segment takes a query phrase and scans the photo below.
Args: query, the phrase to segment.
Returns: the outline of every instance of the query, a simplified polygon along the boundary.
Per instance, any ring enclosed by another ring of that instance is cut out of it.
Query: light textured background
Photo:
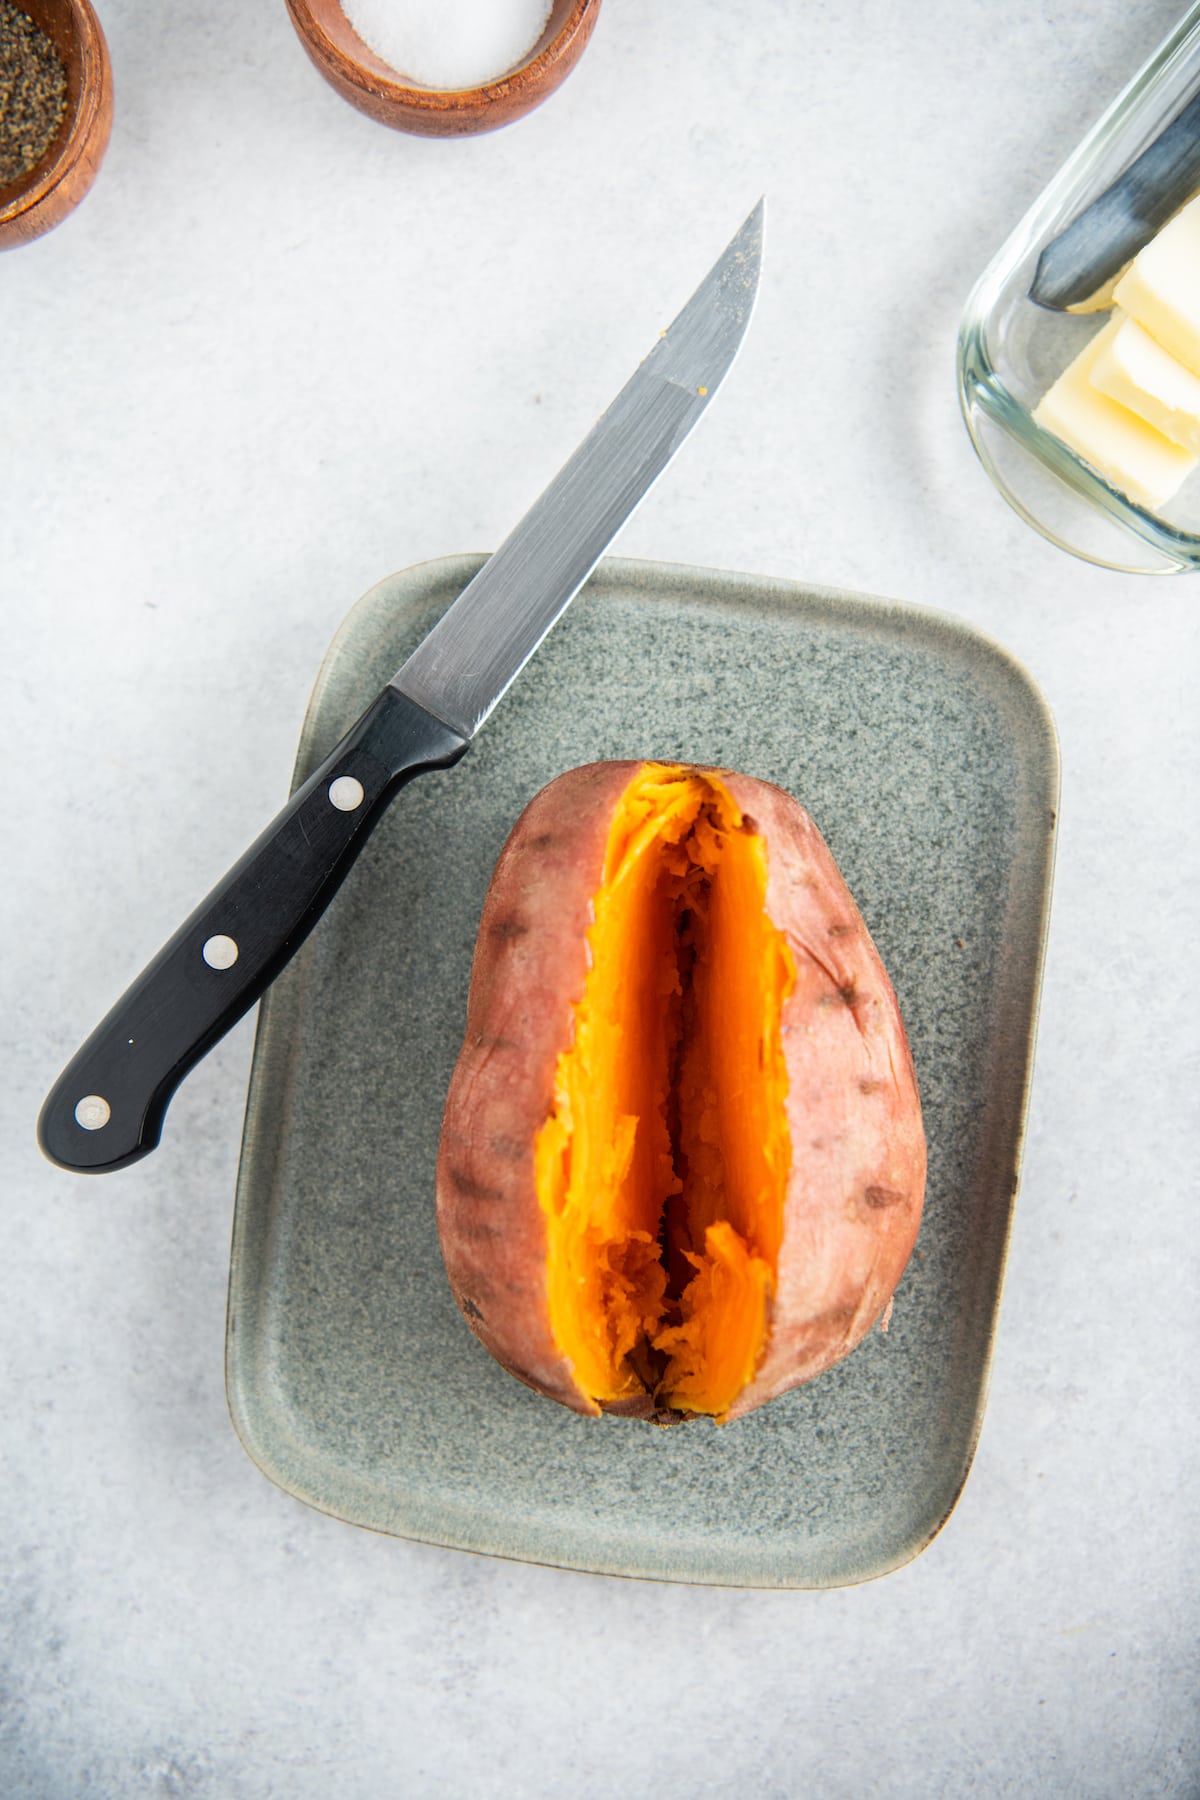
[[[1197,1290],[1198,592],[1194,581],[1116,577],[1064,558],[1007,511],[974,461],[953,393],[954,329],[973,278],[1079,136],[1176,19],[1179,0],[1054,6],[981,0],[608,0],[580,68],[541,112],[497,135],[451,145],[390,134],[347,107],[307,64],[280,0],[100,0],[117,79],[114,139],[95,189],[59,231],[0,259],[0,574],[7,878],[3,886],[3,1474],[0,1478],[0,1792],[14,1800],[83,1796],[324,1797],[726,1796],[1197,1795]],[[40,1161],[32,1126],[43,1091],[112,998],[282,800],[311,678],[342,614],[381,574],[431,556],[493,547],[554,471],[762,191],[770,202],[767,273],[755,325],[726,393],[619,543],[623,554],[846,585],[952,610],[992,633],[1028,664],[1055,709],[1065,762],[1058,878],[1028,1150],[984,1437],[960,1507],[930,1550],[904,1570],[861,1590],[775,1595],[640,1585],[476,1559],[366,1535],[311,1512],[268,1485],[237,1445],[224,1408],[222,1350],[229,1224],[252,1027],[240,1025],[179,1092],[160,1152],[127,1174],[88,1183]]]

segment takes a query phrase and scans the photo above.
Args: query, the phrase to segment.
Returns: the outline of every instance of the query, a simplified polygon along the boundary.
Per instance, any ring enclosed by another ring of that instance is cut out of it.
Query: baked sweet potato
[[[925,1146],[915,1073],[894,993],[862,919],[824,841],[803,808],[782,790],[738,773],[676,764],[609,762],[578,768],[554,780],[525,808],[501,854],[484,904],[471,980],[465,1040],[446,1101],[437,1173],[438,1230],[451,1287],[468,1324],[502,1365],[537,1391],[581,1413],[620,1412],[667,1421],[698,1414],[729,1421],[831,1367],[857,1344],[885,1310],[916,1239],[924,1194]]]

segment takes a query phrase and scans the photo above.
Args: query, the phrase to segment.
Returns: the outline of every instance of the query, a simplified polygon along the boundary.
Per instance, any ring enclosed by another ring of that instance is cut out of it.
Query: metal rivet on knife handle
[[[74,1117],[83,1130],[92,1131],[102,1129],[108,1122],[111,1116],[111,1109],[108,1102],[102,1095],[89,1094],[80,1099],[74,1109]]]
[[[203,944],[202,954],[204,960],[213,970],[224,971],[234,966],[239,954],[239,946],[233,938],[224,934],[215,934]]]
[[[366,794],[361,783],[355,777],[343,775],[334,779],[329,786],[328,795],[331,804],[340,811],[349,812],[357,809],[363,802]]]

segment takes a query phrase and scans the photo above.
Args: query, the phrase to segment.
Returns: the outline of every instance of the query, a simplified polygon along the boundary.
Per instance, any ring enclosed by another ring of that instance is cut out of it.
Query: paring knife
[[[1084,304],[1095,297],[1105,301],[1109,284],[1200,185],[1200,96],[1195,97],[1126,171],[1041,251],[1029,294],[1038,305],[1055,310],[1091,310]]]
[[[37,1129],[45,1155],[70,1170],[100,1172],[130,1164],[157,1146],[169,1099],[187,1072],[260,997],[317,922],[392,796],[421,771],[453,766],[585,581],[601,555],[703,414],[733,361],[752,313],[761,264],[764,205],[761,200],[692,297],[550,485],[311,778],[145,969],[67,1066],[44,1103]]]

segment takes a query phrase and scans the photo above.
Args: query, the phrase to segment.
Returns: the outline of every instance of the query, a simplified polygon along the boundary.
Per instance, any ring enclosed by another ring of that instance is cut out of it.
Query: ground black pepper
[[[67,84],[65,69],[51,41],[26,14],[6,0],[0,0],[0,187],[12,182],[33,169],[46,151],[61,122],[66,102]]]

